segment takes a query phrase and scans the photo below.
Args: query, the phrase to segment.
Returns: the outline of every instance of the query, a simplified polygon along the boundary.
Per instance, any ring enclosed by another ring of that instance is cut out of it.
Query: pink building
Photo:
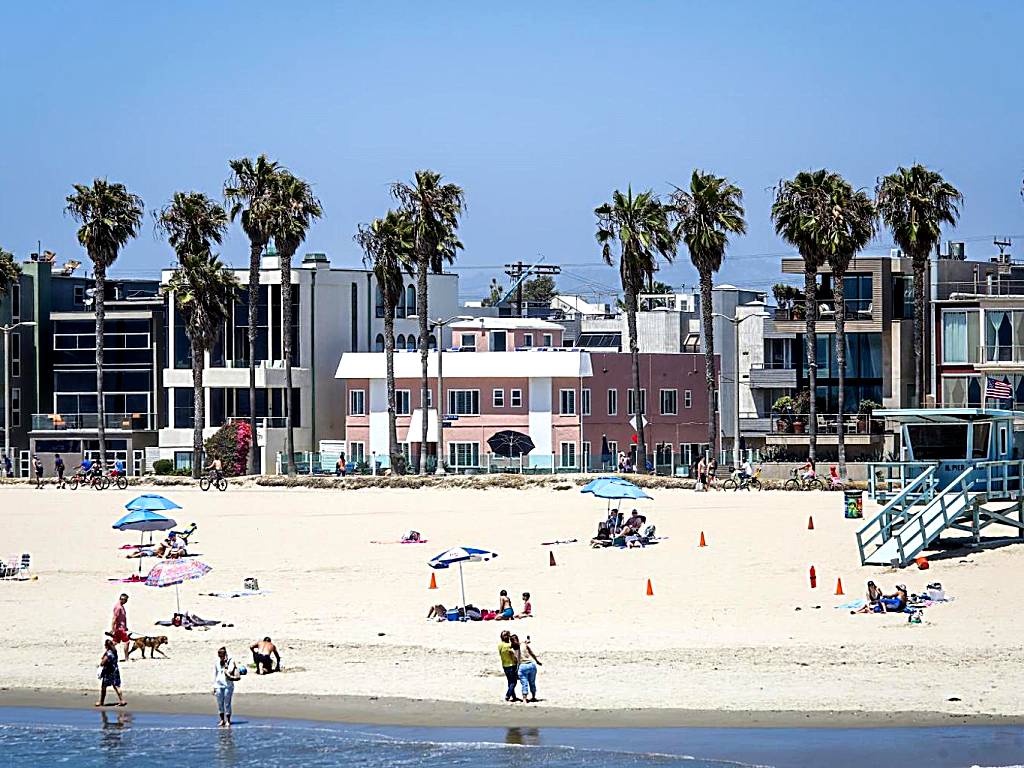
[[[487,442],[497,433],[508,429],[529,436],[535,446],[523,462],[532,468],[599,469],[620,452],[632,453],[636,402],[631,386],[630,354],[562,348],[562,326],[544,321],[514,318],[480,318],[452,325],[452,347],[443,354],[441,377],[444,391],[443,424],[438,424],[438,352],[429,353],[429,399],[421,403],[420,358],[418,352],[397,352],[395,358],[397,424],[402,449],[414,464],[418,461],[424,413],[428,423],[427,457],[435,462],[440,437],[445,460],[452,469],[487,467],[500,462]],[[703,356],[686,353],[641,354],[642,405],[647,422],[648,454],[663,472],[691,462],[706,443],[707,407]],[[346,448],[350,461],[369,460],[373,454],[388,454],[386,359],[383,353],[345,353],[336,372],[346,389]]]

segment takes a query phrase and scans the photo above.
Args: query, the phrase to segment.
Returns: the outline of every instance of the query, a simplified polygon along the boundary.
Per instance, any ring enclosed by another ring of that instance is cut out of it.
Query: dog
[[[161,647],[169,643],[168,636],[137,636],[130,639],[133,644],[126,656],[126,658],[130,657],[133,652],[137,650],[141,651],[142,659],[146,658],[145,650],[150,648],[150,658],[155,658],[155,653],[159,652],[163,658],[169,658],[163,651]]]

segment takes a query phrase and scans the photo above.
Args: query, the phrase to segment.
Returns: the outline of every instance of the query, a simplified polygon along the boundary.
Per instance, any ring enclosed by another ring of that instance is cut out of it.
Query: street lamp
[[[733,460],[734,468],[738,468],[740,461],[740,451],[739,446],[740,430],[739,407],[739,369],[740,365],[739,332],[740,325],[747,320],[754,318],[766,319],[771,316],[766,313],[754,313],[740,317],[731,316],[720,313],[712,313],[712,316],[725,320],[733,325],[735,366],[734,371],[734,419]]]
[[[438,438],[437,459],[435,475],[445,475],[443,463],[443,435],[444,421],[441,409],[444,405],[443,390],[443,328],[455,322],[473,320],[473,316],[463,315],[458,315],[443,319],[428,319],[428,338],[427,342],[429,346],[429,336],[437,329],[441,329],[437,339],[438,367],[438,403],[436,407],[438,415]],[[423,407],[423,418],[428,421],[428,409]],[[408,315],[407,319],[419,320],[418,315]],[[421,444],[421,451],[426,451],[426,446]]]
[[[5,455],[10,456],[11,407],[11,382],[10,369],[11,365],[10,346],[10,333],[21,326],[29,327],[36,326],[36,321],[23,321],[17,323],[0,326],[4,339],[4,451]]]

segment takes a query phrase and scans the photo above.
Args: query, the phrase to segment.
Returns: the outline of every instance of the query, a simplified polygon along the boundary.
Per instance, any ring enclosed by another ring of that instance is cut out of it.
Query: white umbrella
[[[466,562],[485,562],[497,557],[497,553],[482,549],[467,547],[455,547],[441,553],[429,561],[430,567],[438,570],[445,569],[456,563],[459,567],[462,607],[465,607],[466,603],[462,564]]]

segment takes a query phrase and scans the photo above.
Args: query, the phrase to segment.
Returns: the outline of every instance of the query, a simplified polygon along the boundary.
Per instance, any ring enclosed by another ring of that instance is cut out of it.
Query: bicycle
[[[825,485],[819,477],[813,476],[806,478],[799,476],[799,470],[793,469],[790,473],[791,477],[787,480],[783,486],[783,490],[792,491],[799,491],[816,490],[821,491],[825,490]]]
[[[218,473],[211,472],[200,478],[199,483],[201,490],[205,492],[213,487],[222,492],[227,490],[228,483],[225,477]]]
[[[109,485],[109,481],[98,472],[91,470],[87,473],[81,472],[77,472],[68,479],[66,485],[71,490],[77,490],[79,486],[85,487],[88,486],[92,487],[96,490],[103,490]]]
[[[128,481],[126,475],[113,468],[108,474],[103,477],[103,490],[105,490],[113,484],[120,490],[126,490],[128,487]]]
[[[754,472],[754,474],[749,476],[741,476],[735,473],[729,478],[724,481],[721,486],[723,490],[753,490],[762,491],[762,485],[760,481],[761,469],[759,466]]]

